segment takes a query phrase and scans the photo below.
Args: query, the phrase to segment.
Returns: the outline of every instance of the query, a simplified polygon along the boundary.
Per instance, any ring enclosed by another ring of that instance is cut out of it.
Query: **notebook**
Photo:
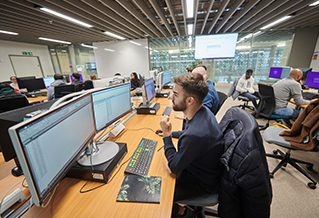
[[[133,175],[127,174],[129,175],[126,175],[122,184],[116,200],[118,201],[127,202],[134,202],[155,203],[160,203],[161,187],[162,179],[161,177],[149,176],[145,176]]]

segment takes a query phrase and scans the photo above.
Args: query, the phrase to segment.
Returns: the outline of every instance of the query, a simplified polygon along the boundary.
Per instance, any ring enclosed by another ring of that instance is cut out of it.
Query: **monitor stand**
[[[83,166],[89,166],[93,165],[93,166],[101,164],[106,162],[110,160],[117,154],[119,150],[119,145],[114,142],[108,141],[103,142],[105,143],[100,144],[97,146],[93,146],[93,151],[91,155],[85,155],[81,158],[77,160],[78,163]],[[92,162],[91,161],[92,158]]]

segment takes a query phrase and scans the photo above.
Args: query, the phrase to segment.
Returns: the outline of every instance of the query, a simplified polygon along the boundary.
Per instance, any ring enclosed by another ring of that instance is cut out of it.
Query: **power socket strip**
[[[114,138],[121,132],[125,129],[125,126],[121,123],[117,123],[115,127],[110,131],[109,136],[109,137]]]
[[[21,201],[25,200],[25,196],[20,188],[17,188],[17,189],[7,196],[3,201],[1,206],[0,213],[1,215],[4,212],[13,205],[17,202],[23,202]]]

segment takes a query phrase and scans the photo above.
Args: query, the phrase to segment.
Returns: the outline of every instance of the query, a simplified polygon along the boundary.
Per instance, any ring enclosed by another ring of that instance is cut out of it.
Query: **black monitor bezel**
[[[37,78],[33,79],[29,79],[24,81],[24,84],[25,88],[29,91],[27,92],[37,91],[42,89],[46,89],[46,88],[43,78]],[[37,86],[36,89],[34,85],[35,85],[36,84]],[[31,84],[32,82],[33,84]]]
[[[34,79],[37,77],[33,76],[28,76],[30,77],[16,77],[19,88],[20,89],[26,88],[24,84],[24,80]]]

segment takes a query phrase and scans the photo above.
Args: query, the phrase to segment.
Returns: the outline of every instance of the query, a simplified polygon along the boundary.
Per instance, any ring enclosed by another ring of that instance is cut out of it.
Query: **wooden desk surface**
[[[37,97],[29,97],[27,98],[30,104],[31,103],[36,103],[41,102],[47,100],[47,96],[39,96]]]
[[[156,115],[135,115],[124,124],[126,128],[118,137],[111,141],[127,142],[128,152],[120,164],[129,159],[132,155],[143,137],[158,141],[155,154],[152,161],[148,175],[153,176],[162,176],[161,199],[160,204],[148,203],[136,203],[116,202],[116,198],[124,178],[124,171],[128,163],[124,164],[118,173],[110,183],[96,190],[82,194],[79,191],[86,181],[72,178],[66,178],[62,180],[56,192],[48,206],[44,208],[34,206],[22,216],[25,217],[115,217],[157,217],[162,218],[171,216],[171,213],[175,182],[175,175],[171,173],[167,165],[167,161],[164,154],[164,149],[157,151],[163,144],[162,137],[158,136],[152,131],[145,128],[150,128],[155,131],[159,126],[161,115],[166,106],[171,106],[171,101],[166,98],[157,98],[155,101],[161,104],[160,108]],[[172,110],[171,119],[173,131],[182,129],[182,120],[173,118],[176,112]],[[103,184],[91,182],[85,188],[85,190]],[[174,139],[175,146],[177,143],[177,139]],[[0,184],[2,188],[2,180]]]

